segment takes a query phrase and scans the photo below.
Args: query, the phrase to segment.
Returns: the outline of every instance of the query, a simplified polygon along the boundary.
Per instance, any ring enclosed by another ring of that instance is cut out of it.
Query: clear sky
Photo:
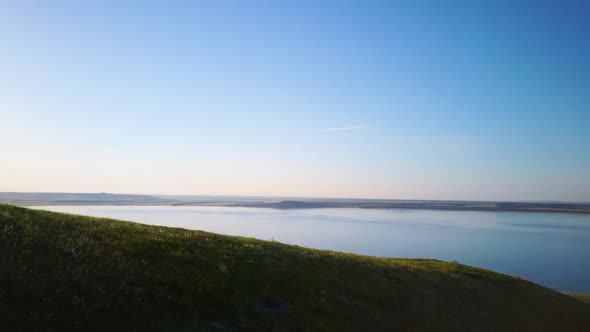
[[[7,1],[0,1],[0,191],[33,191],[310,196],[439,199],[555,200],[590,201],[590,1],[536,1],[300,1]]]

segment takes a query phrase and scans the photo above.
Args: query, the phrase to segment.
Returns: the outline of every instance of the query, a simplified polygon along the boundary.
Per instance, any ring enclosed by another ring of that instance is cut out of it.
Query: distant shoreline
[[[475,206],[456,204],[448,204],[444,206],[434,206],[437,204],[417,204],[383,203],[378,204],[364,203],[344,203],[322,202],[296,202],[296,204],[292,201],[268,202],[261,203],[241,202],[138,202],[113,201],[27,201],[9,202],[1,201],[0,203],[6,203],[24,207],[39,206],[172,206],[233,207],[264,208],[283,210],[306,209],[337,208],[380,209],[391,209],[445,211],[470,211],[493,212],[514,212],[537,213],[558,213],[590,215],[590,208],[584,207],[561,208],[541,207],[531,207]]]
[[[521,212],[584,214],[590,214],[590,203],[554,202],[521,202],[467,201],[421,200],[336,199],[308,198],[287,199],[278,197],[234,197],[188,196],[129,195],[102,193],[0,193],[0,203],[12,204],[22,206],[65,206],[69,205],[104,206],[194,206],[268,208],[285,210],[290,209],[345,208],[376,209],[403,209],[426,210],[457,211]]]
[[[542,213],[590,214],[590,207],[586,206],[558,207],[526,206],[521,206],[521,203],[492,203],[489,205],[479,205],[479,206],[461,203],[451,204],[447,202],[443,203],[350,203],[319,202],[280,201],[280,202],[256,203],[182,203],[172,204],[175,206],[202,206],[235,207],[268,208],[288,210],[286,209],[293,209],[341,208],[378,209],[401,209],[424,210],[455,211],[477,211],[500,212],[517,212]],[[510,206],[502,206],[506,204]]]

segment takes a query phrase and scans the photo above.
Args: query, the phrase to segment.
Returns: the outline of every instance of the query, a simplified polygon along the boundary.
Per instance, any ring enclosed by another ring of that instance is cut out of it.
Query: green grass
[[[571,296],[579,299],[585,302],[590,303],[590,294],[572,293],[565,293]]]
[[[78,216],[0,205],[0,326],[19,326],[18,330],[162,330],[185,331],[203,330],[300,331],[587,331],[590,326],[590,305],[579,300],[520,279],[459,264],[433,260],[387,259],[309,249],[272,242],[172,228],[150,226],[113,220]],[[285,304],[284,312],[270,309]]]

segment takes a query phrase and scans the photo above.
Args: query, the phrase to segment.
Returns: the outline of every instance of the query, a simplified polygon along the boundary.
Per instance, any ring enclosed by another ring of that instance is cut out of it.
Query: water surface
[[[309,247],[386,257],[433,258],[450,261],[455,260],[465,264],[486,268],[524,278],[558,290],[590,293],[590,215],[510,212],[407,210],[403,209],[379,210],[347,208],[284,210],[257,208],[223,207],[123,206],[44,206],[40,209],[127,220],[146,224],[179,227],[232,235],[237,235],[277,241]]]

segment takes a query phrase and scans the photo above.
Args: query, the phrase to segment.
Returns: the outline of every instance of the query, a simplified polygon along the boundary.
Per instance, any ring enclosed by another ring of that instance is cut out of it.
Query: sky
[[[341,1],[6,1],[0,1],[0,191],[87,192],[431,199],[590,201],[590,1],[551,1]]]

